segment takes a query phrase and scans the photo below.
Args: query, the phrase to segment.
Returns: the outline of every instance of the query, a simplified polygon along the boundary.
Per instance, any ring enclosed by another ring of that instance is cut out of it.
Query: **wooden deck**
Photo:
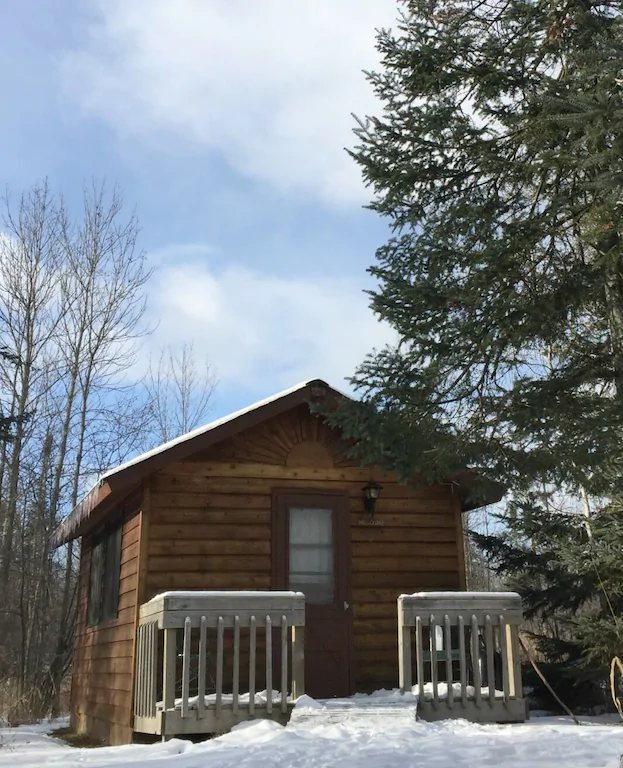
[[[242,721],[263,718],[286,724],[292,714],[295,700],[305,692],[304,667],[305,595],[292,592],[219,592],[163,592],[141,606],[138,625],[134,721],[134,732],[163,736],[224,733]],[[522,722],[527,718],[519,664],[518,627],[522,618],[520,597],[513,593],[432,592],[398,597],[399,683],[402,695],[393,694],[385,701],[374,696],[325,701],[316,708],[294,711],[295,723],[336,723],[355,720],[363,726],[376,718],[414,722],[417,717],[427,721],[461,717],[475,722]]]
[[[224,733],[240,722],[257,718],[287,722],[295,698],[304,693],[304,649],[305,599],[302,594],[289,592],[224,592],[171,592],[161,594],[141,606],[138,631],[134,731],[141,733],[160,735],[165,738],[177,735]],[[262,671],[265,690],[258,690],[258,668]],[[277,668],[273,669],[274,659],[278,660]],[[273,690],[273,681],[280,687]]]
[[[478,722],[523,722],[526,718],[526,705],[523,695],[519,654],[518,629],[522,619],[521,598],[515,593],[422,592],[398,597],[398,627],[400,686],[403,691],[416,690],[418,695],[418,717],[430,721],[456,717]],[[414,680],[414,656],[416,676]]]

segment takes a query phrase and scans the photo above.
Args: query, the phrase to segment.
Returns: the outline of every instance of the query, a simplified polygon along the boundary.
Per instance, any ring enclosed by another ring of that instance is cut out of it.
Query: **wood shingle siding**
[[[272,497],[274,489],[337,491],[348,493],[353,605],[353,648],[357,691],[397,685],[396,599],[399,594],[424,589],[459,589],[464,584],[457,539],[460,534],[458,500],[450,485],[413,487],[400,484],[392,474],[358,467],[346,457],[346,447],[337,434],[302,406],[184,461],[173,464],[153,476],[150,485],[150,528],[147,573],[147,599],[165,589],[271,589]],[[376,513],[383,526],[360,526],[364,513],[362,487],[372,476],[384,485]],[[309,440],[316,440],[320,448],[310,447]],[[288,459],[296,449],[294,462]]]
[[[123,519],[118,611],[116,618],[92,627],[86,625],[87,599],[92,536],[83,538],[80,561],[79,590],[72,683],[72,727],[79,732],[87,732],[93,737],[111,744],[127,743],[132,738],[132,700],[135,628],[137,607],[138,557],[140,537],[140,512],[132,511]]]

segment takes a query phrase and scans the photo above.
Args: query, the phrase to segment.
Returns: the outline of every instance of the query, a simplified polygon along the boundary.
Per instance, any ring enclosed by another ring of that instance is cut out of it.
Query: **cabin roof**
[[[133,486],[152,473],[158,471],[174,461],[179,461],[216,443],[301,404],[322,401],[328,396],[341,398],[349,396],[319,379],[313,379],[299,384],[184,434],[103,473],[72,511],[63,519],[53,534],[52,544],[56,547],[81,536],[92,525],[94,512],[103,507],[107,511]]]
[[[339,399],[349,396],[319,379],[313,379],[299,384],[191,431],[144,453],[102,474],[82,499],[61,522],[52,535],[52,546],[57,547],[81,536],[90,529],[102,522],[115,505],[121,503],[142,480],[172,463],[183,460],[217,443],[304,403],[326,402],[328,398]],[[498,500],[504,495],[500,487],[492,487],[487,499],[476,502],[468,500],[470,490],[476,477],[475,472],[466,472],[453,480],[463,491],[462,509],[466,511]]]

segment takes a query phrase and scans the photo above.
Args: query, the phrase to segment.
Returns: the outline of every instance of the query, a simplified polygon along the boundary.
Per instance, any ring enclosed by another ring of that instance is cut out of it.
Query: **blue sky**
[[[393,25],[396,0],[38,0],[0,0],[3,44],[0,48],[0,85],[4,105],[0,129],[0,182],[16,192],[45,177],[71,200],[92,177],[119,184],[129,207],[136,206],[142,229],[141,243],[156,271],[149,287],[149,314],[159,327],[140,349],[145,361],[160,345],[193,342],[198,355],[213,362],[220,380],[212,414],[217,417],[307,378],[324,377],[339,388],[368,350],[389,340],[390,332],[371,315],[363,289],[371,285],[365,271],[387,234],[385,225],[362,207],[368,199],[356,166],[342,148],[353,145],[351,113],[373,113],[378,107],[361,71],[375,67],[374,28]]]

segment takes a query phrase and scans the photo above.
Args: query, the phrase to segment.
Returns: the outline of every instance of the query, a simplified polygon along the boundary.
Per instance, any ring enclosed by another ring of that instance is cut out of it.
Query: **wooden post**
[[[399,687],[403,693],[411,690],[413,686],[413,678],[411,656],[411,627],[404,624],[404,614],[400,598],[398,598],[398,642],[399,664]]]
[[[511,698],[519,698],[522,694],[521,671],[519,649],[518,627],[514,624],[507,624],[506,629],[506,637],[508,658],[509,678],[509,694]]]
[[[181,695],[182,699],[181,706],[181,714],[182,718],[188,717],[189,697],[190,671],[191,634],[191,621],[190,617],[186,617],[184,624],[183,649],[182,662],[182,690]]]
[[[446,660],[447,697],[447,704],[449,708],[453,708],[454,702],[453,680],[452,667],[452,652],[450,619],[447,613],[444,617],[444,633]]]
[[[164,629],[164,649],[163,658],[164,662],[163,679],[163,703],[164,711],[174,710],[175,704],[176,670],[177,655],[176,646],[177,630],[174,628]]]
[[[291,630],[292,646],[292,696],[295,700],[305,693],[305,659],[304,644],[305,626],[292,626]]]
[[[489,697],[489,705],[492,709],[495,705],[495,679],[494,656],[494,642],[491,616],[485,615],[485,639],[486,661],[487,674]]]
[[[429,630],[430,636],[429,640],[431,667],[431,678],[433,693],[433,706],[437,709],[438,703],[438,677],[437,660],[436,637],[436,623],[435,616],[431,613],[429,620]]]
[[[288,625],[287,618],[284,614],[281,619],[281,710],[283,714],[287,713],[288,673]]]
[[[150,634],[149,645],[150,675],[149,673],[149,688],[148,692],[149,698],[149,705],[146,715],[152,718],[156,716],[158,663],[158,638],[159,632],[157,622],[150,622],[149,627]]]
[[[215,709],[216,717],[219,718],[221,714],[223,685],[223,666],[224,644],[224,624],[223,617],[219,616],[217,623],[217,651],[216,684],[216,692]]]
[[[250,630],[250,636],[249,641],[250,645],[249,662],[249,714],[253,715],[255,711],[255,690],[256,668],[256,617],[251,615],[249,624]]]
[[[476,616],[472,614],[471,623],[471,645],[472,665],[474,682],[475,698],[475,704],[476,708],[480,708],[482,695],[481,686],[480,659],[479,636],[479,631],[478,620]]]
[[[268,714],[272,714],[272,620],[268,614],[265,621],[265,629],[266,655],[265,659],[266,671],[266,710]]]
[[[458,615],[459,648],[460,677],[461,687],[461,703],[463,708],[467,708],[467,670],[466,657],[465,634],[465,624],[463,615]]]
[[[424,686],[425,682],[423,652],[423,637],[422,618],[419,616],[416,617],[415,638],[416,666],[417,680],[419,695],[422,700],[424,700]]]
[[[135,715],[144,716],[144,685],[145,663],[145,653],[144,649],[145,641],[145,630],[144,625],[138,625],[136,645],[137,650],[135,684],[134,707]]]
[[[237,714],[239,710],[239,689],[240,667],[240,618],[236,615],[234,618],[234,648],[233,671],[232,704],[232,709],[234,714]]]
[[[199,648],[198,671],[198,684],[197,689],[198,695],[197,706],[199,719],[203,716],[205,705],[206,662],[207,654],[207,620],[205,616],[202,616],[200,622]]]
[[[509,676],[509,663],[507,641],[507,628],[506,621],[503,615],[498,616],[499,624],[500,650],[502,661],[502,670],[504,702],[508,703],[510,695]]]

